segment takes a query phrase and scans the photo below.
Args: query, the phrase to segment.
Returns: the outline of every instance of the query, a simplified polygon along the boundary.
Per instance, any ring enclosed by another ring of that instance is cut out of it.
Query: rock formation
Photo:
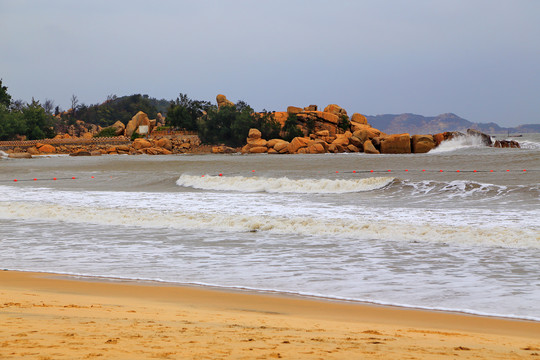
[[[218,109],[220,109],[224,106],[235,106],[235,104],[226,98],[226,96],[222,94],[218,94],[216,97],[216,100],[218,105]]]
[[[125,136],[129,138],[134,134],[132,133],[138,133],[139,126],[143,125],[144,126],[145,125],[149,127],[149,132],[153,131],[152,130],[150,120],[147,115],[147,114],[141,111],[139,111],[128,123],[126,126],[125,131]]]

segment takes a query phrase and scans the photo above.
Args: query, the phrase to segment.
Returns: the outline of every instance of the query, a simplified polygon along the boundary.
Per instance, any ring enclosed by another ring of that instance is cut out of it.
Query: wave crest
[[[312,194],[334,194],[349,193],[369,191],[380,189],[385,187],[393,182],[395,178],[389,177],[377,177],[348,180],[342,179],[300,179],[296,180],[285,177],[275,178],[232,176],[203,176],[182,175],[176,182],[177,186],[190,187],[195,189],[225,191],[250,192],[285,193]]]

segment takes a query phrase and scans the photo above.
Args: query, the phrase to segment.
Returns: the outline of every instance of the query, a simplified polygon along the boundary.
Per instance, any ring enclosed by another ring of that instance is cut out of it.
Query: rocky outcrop
[[[361,125],[366,125],[368,124],[367,119],[364,115],[357,113],[355,113],[351,116],[350,121]]]
[[[138,133],[139,127],[141,125],[150,127],[148,128],[149,132],[153,131],[152,130],[150,120],[147,115],[147,114],[141,111],[140,111],[134,116],[133,116],[126,126],[125,131],[125,136],[129,138],[134,134],[132,133]]]
[[[299,107],[292,106],[288,106],[287,111],[288,114],[297,114],[303,111],[304,111],[304,109]]]
[[[397,134],[395,135],[390,135],[380,138],[380,152],[383,154],[402,154],[411,153],[411,140],[409,134]]]
[[[40,143],[36,144],[36,147],[40,153],[45,153],[47,154],[56,153],[56,149],[54,146],[47,144],[38,144]]]
[[[216,100],[218,105],[218,109],[220,109],[224,106],[235,106],[235,104],[227,99],[225,95],[221,94],[219,94],[216,96]]]
[[[426,153],[435,148],[435,142],[432,135],[413,135],[411,138],[411,142],[412,152],[415,153]]]
[[[492,140],[490,136],[481,132],[477,130],[469,129],[467,129],[467,134],[470,136],[474,136],[479,137],[482,139],[482,143],[486,146],[492,146],[493,144]]]
[[[333,114],[339,117],[344,116],[346,116],[348,119],[347,111],[341,107],[335,104],[331,104],[326,107],[325,106],[324,112]]]
[[[111,128],[115,129],[115,135],[118,136],[122,135],[126,132],[125,131],[126,126],[120,121],[116,121],[111,127]]]

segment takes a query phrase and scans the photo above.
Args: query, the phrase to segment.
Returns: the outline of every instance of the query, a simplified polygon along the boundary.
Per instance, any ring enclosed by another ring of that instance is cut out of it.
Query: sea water
[[[5,269],[159,281],[295,294],[327,298],[540,320],[540,135],[528,135],[519,139],[523,149],[490,149],[473,139],[451,140],[430,153],[399,155],[336,154],[302,155],[204,155],[68,157],[59,156],[24,159],[0,159],[0,268]]]

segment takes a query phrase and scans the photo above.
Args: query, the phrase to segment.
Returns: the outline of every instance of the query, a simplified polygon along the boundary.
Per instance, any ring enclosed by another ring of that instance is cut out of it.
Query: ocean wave
[[[515,140],[519,142],[521,148],[523,149],[532,150],[536,150],[540,149],[540,143],[524,140],[526,141],[517,140]]]
[[[224,191],[251,192],[284,193],[309,194],[338,194],[371,191],[384,188],[394,181],[394,177],[377,177],[358,179],[301,179],[295,180],[284,177],[280,178],[274,178],[234,176],[193,176],[184,174],[175,182],[179,186],[188,187],[196,189]]]
[[[389,220],[379,219],[375,220],[361,217],[356,219],[322,218],[301,216],[291,217],[263,214],[251,215],[210,212],[161,211],[124,208],[103,208],[27,202],[0,202],[0,219],[8,219],[34,221],[58,221],[68,223],[86,223],[110,226],[121,226],[155,228],[169,228],[198,231],[251,232],[264,232],[308,236],[329,236],[347,239],[377,239],[389,241],[448,243],[456,245],[491,246],[517,248],[540,248],[540,233],[537,227],[510,226],[506,225],[501,226],[496,223],[486,226],[432,223],[428,222],[412,222],[406,218],[402,220],[395,218]]]
[[[455,151],[468,148],[481,148],[486,146],[480,136],[459,136],[452,139],[444,141],[438,146],[430,151],[428,152],[431,154],[435,154]]]

